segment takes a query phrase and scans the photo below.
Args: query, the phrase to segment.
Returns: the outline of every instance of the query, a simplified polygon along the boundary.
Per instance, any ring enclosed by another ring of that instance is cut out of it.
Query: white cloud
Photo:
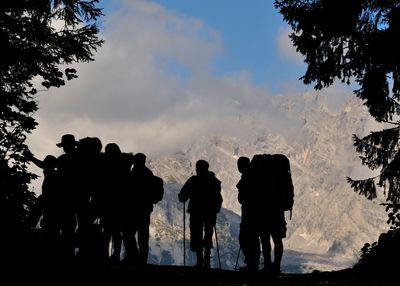
[[[238,117],[250,115],[263,124],[277,125],[286,124],[281,113],[270,106],[271,95],[265,87],[253,85],[248,71],[239,71],[235,74],[218,77],[211,76],[214,58],[224,49],[218,32],[210,28],[202,21],[172,12],[159,5],[143,1],[123,1],[121,7],[105,17],[103,36],[106,44],[96,52],[94,62],[76,65],[79,78],[67,83],[64,87],[39,94],[39,110],[36,115],[39,125],[27,141],[33,153],[40,159],[48,154],[59,155],[63,151],[55,146],[63,134],[72,133],[78,139],[88,136],[97,136],[102,140],[103,146],[111,142],[118,143],[123,151],[132,152],[143,152],[151,157],[157,154],[174,151],[204,135],[211,133],[226,133],[237,136],[245,136],[248,127],[238,123]],[[40,174],[40,169],[33,172]]]
[[[41,156],[55,149],[48,146],[49,142],[57,143],[63,133],[72,133],[78,138],[89,136],[97,136],[104,140],[113,141],[125,146],[129,151],[144,150],[148,152],[156,152],[169,151],[210,130],[220,130],[221,123],[226,124],[239,108],[257,107],[257,98],[262,99],[267,90],[252,86],[247,73],[239,71],[237,75],[221,78],[211,77],[213,59],[222,49],[222,43],[218,33],[199,20],[176,14],[159,5],[142,1],[125,1],[120,9],[106,16],[104,24],[104,33],[105,45],[96,53],[94,62],[77,65],[79,78],[67,83],[67,86],[42,93],[39,98],[39,110],[36,116],[40,124],[29,140],[33,152]],[[161,137],[165,142],[160,142]],[[37,142],[47,142],[43,144]]]

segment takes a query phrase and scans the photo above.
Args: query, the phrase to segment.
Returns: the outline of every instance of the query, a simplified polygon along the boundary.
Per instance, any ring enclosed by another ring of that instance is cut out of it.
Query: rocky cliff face
[[[183,243],[183,204],[178,202],[177,195],[182,185],[194,173],[194,163],[199,159],[206,159],[210,164],[210,168],[222,182],[223,209],[219,215],[217,227],[218,245],[214,244],[213,255],[213,265],[218,268],[220,260],[222,268],[231,269],[235,267],[238,256],[238,235],[240,219],[240,206],[237,201],[237,191],[235,187],[240,175],[236,167],[236,161],[239,156],[251,157],[258,153],[282,153],[289,156],[295,192],[295,201],[292,220],[287,216],[288,228],[287,237],[284,241],[285,249],[282,267],[283,271],[292,272],[309,272],[313,270],[334,270],[351,266],[357,261],[360,250],[364,243],[375,241],[380,233],[387,230],[386,214],[378,201],[370,201],[353,192],[346,181],[347,176],[366,175],[367,171],[360,168],[360,162],[352,145],[352,134],[362,135],[369,131],[370,125],[368,114],[358,100],[350,100],[340,109],[333,110],[323,98],[311,93],[294,99],[276,97],[270,102],[284,115],[277,121],[261,123],[249,115],[243,115],[238,118],[238,126],[246,128],[246,136],[239,137],[214,134],[208,137],[197,138],[194,143],[171,156],[160,157],[149,160],[150,168],[165,180],[165,195],[162,201],[156,205],[152,217],[151,232],[152,236],[150,262],[157,264],[183,265],[183,251],[185,246],[187,252],[186,265],[191,265],[194,261],[189,249],[189,236],[188,221],[186,221],[186,244]],[[239,256],[238,265],[242,264],[243,257]]]

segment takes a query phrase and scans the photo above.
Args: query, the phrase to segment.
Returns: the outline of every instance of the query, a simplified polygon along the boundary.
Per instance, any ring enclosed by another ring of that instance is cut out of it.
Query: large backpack
[[[152,200],[153,204],[157,203],[162,200],[164,193],[164,183],[163,179],[157,176],[153,175],[152,180]]]
[[[253,185],[252,189],[256,192],[253,199],[256,200],[260,200],[255,204],[259,204],[263,207],[266,203],[267,208],[279,206],[279,209],[286,211],[291,211],[294,203],[294,190],[291,175],[289,159],[284,154],[255,154],[251,162],[249,171],[250,173],[250,179]]]
[[[293,206],[294,202],[294,189],[291,175],[290,164],[289,159],[283,154],[272,154],[271,157],[272,170],[273,178],[276,184],[276,187],[279,192],[279,202],[281,206],[284,211],[292,211]]]

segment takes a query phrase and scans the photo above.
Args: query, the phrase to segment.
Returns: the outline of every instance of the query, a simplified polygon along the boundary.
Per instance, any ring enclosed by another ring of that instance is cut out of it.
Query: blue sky
[[[302,83],[298,80],[305,71],[305,66],[302,62],[300,54],[296,60],[281,52],[277,42],[283,31],[287,31],[289,27],[283,20],[282,16],[274,6],[272,0],[153,0],[149,2],[156,3],[184,17],[194,18],[202,21],[208,26],[216,30],[220,35],[223,47],[213,60],[213,67],[212,74],[219,76],[234,73],[240,70],[245,70],[249,72],[252,80],[255,84],[266,84],[273,92],[279,92],[283,84],[288,81],[298,82],[300,89]],[[118,8],[118,1],[103,0],[99,2],[103,8],[106,15]],[[172,64],[171,70],[185,72],[184,68]]]
[[[232,73],[238,70],[245,69],[250,71],[255,83],[260,83],[265,82],[274,90],[278,90],[279,87],[273,84],[275,83],[290,79],[296,79],[300,77],[300,72],[304,72],[304,66],[296,62],[285,60],[279,53],[278,48],[275,43],[280,30],[287,26],[282,17],[273,6],[273,1],[257,0],[245,1],[247,0],[204,0],[200,1],[192,0],[160,0],[156,2],[180,13],[203,20],[206,24],[220,32],[224,47],[224,51],[215,60],[215,69],[216,74]]]

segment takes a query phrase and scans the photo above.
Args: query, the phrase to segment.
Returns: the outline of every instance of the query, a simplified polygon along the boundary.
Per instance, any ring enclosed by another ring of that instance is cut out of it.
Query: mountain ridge
[[[274,101],[278,108],[286,113],[284,125],[293,126],[287,130],[275,131],[269,127],[263,128],[262,124],[257,125],[250,115],[242,117],[240,124],[249,124],[245,139],[237,137],[216,134],[198,139],[172,156],[153,158],[149,161],[150,168],[166,182],[166,199],[156,206],[152,218],[157,222],[158,228],[152,228],[152,236],[158,236],[158,247],[153,244],[152,250],[158,249],[153,257],[152,263],[167,262],[174,265],[181,265],[183,258],[182,242],[183,234],[183,206],[177,202],[177,194],[186,179],[193,174],[195,161],[201,158],[210,162],[210,169],[222,180],[223,212],[219,215],[217,227],[220,231],[220,252],[224,268],[233,269],[239,249],[237,240],[240,220],[240,206],[237,201],[237,191],[235,186],[240,176],[236,168],[236,161],[239,156],[250,156],[259,153],[283,153],[290,159],[295,190],[295,202],[292,220],[288,220],[288,234],[284,241],[285,250],[282,266],[284,270],[307,273],[314,270],[327,271],[351,267],[358,259],[360,250],[364,243],[376,240],[379,234],[387,229],[386,215],[378,201],[370,201],[352,191],[346,181],[346,176],[366,174],[365,170],[360,170],[360,165],[352,145],[352,134],[363,134],[369,131],[370,124],[367,112],[358,100],[350,100],[339,110],[331,110],[323,97],[312,94],[307,94],[299,99],[291,99],[279,98]],[[179,238],[174,240],[172,235],[166,245],[162,243],[162,236],[157,232],[166,232],[168,224],[172,224],[173,233],[178,234]],[[163,247],[170,257],[170,259],[158,259]],[[302,256],[310,260],[298,266]],[[192,263],[191,253],[187,252],[188,261]]]

